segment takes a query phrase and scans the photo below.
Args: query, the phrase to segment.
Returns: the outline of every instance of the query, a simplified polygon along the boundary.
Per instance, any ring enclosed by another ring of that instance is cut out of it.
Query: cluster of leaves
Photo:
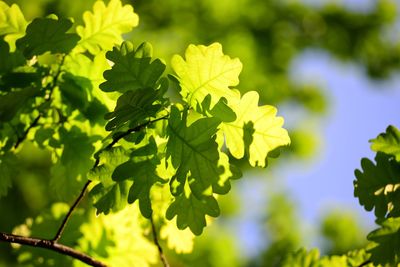
[[[221,44],[189,46],[184,57],[175,54],[171,64],[174,74],[165,74],[166,64],[162,60],[152,58],[152,46],[147,42],[138,46],[122,41],[122,34],[128,32],[139,23],[131,5],[122,5],[119,0],[111,0],[106,6],[101,0],[94,3],[93,10],[83,13],[83,25],[74,26],[72,20],[51,15],[45,18],[37,18],[30,22],[26,21],[18,6],[0,2],[0,98],[0,196],[5,196],[13,182],[12,178],[16,171],[13,160],[28,142],[51,153],[53,162],[50,185],[57,200],[69,203],[78,195],[86,182],[90,182],[90,195],[97,214],[105,213],[106,217],[99,227],[105,227],[90,239],[77,237],[80,249],[104,258],[120,250],[121,243],[106,240],[113,215],[123,213],[120,217],[137,205],[127,205],[138,202],[138,212],[145,218],[157,218],[163,229],[171,229],[170,221],[176,223],[178,230],[187,228],[199,236],[208,222],[207,216],[217,217],[220,213],[217,197],[230,191],[230,180],[241,177],[240,170],[231,163],[229,156],[248,159],[251,166],[265,167],[270,152],[290,142],[287,131],[282,128],[283,119],[276,116],[277,109],[268,105],[260,106],[258,92],[251,91],[241,96],[237,88],[242,65],[240,61],[223,54]],[[176,103],[167,96],[172,88],[178,88],[181,96]],[[179,246],[172,239],[174,235],[163,232],[169,245],[179,250]],[[102,252],[99,244],[116,247],[114,251]],[[143,236],[148,226],[144,222],[139,231]],[[34,225],[25,225],[34,232]],[[34,220],[41,225],[43,218]],[[32,260],[25,256],[20,261]]]

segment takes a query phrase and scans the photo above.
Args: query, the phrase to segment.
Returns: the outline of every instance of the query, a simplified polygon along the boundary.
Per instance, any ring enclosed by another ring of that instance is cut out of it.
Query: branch
[[[103,262],[98,261],[87,255],[72,248],[55,242],[51,240],[42,239],[27,237],[16,235],[4,233],[0,232],[0,241],[19,244],[26,245],[34,247],[39,247],[51,250],[57,252],[61,254],[66,255],[81,261],[91,266],[100,267],[108,267]]]
[[[91,180],[88,180],[81,191],[79,195],[73,204],[70,208],[68,212],[64,218],[55,236],[52,240],[54,242],[58,242],[59,238],[60,239],[63,232],[67,224],[67,223],[73,212],[80,202],[84,196],[87,189],[91,182]]]
[[[369,260],[368,260],[364,262],[357,267],[362,267],[367,265],[371,263],[373,263]]]
[[[158,249],[161,261],[164,267],[168,267],[170,266],[164,253],[163,254],[163,250],[158,240],[156,228],[153,219],[152,215],[150,218],[150,220],[152,229],[152,233],[154,242]]]
[[[62,67],[64,63],[66,55],[62,55],[62,57],[59,68],[54,76],[53,80],[49,86],[50,90],[49,94],[45,96],[45,100],[44,103],[49,102],[51,99],[52,94],[54,90],[54,89],[57,85],[58,80],[62,71]],[[14,149],[17,149],[21,143],[25,140],[30,130],[38,125],[38,123],[39,119],[43,116],[43,112],[40,112],[40,113],[28,127],[24,132],[22,136],[18,137],[18,138],[14,146]]]
[[[93,181],[89,180],[88,180],[82,189],[79,195],[73,204],[64,218],[55,236],[52,240],[53,242],[57,242],[61,237],[64,230],[73,212],[80,202],[84,196],[87,189],[91,183]],[[118,141],[130,134],[130,133],[138,131],[144,127],[145,127],[152,123],[156,122],[160,120],[167,119],[168,115],[161,117],[147,122],[141,125],[139,125],[133,128],[129,129],[128,130],[117,137],[108,145],[104,148],[100,150],[99,151],[99,152],[111,149]],[[97,158],[92,168],[92,169],[96,168],[99,164],[100,160]]]
[[[38,122],[41,117],[41,114],[39,114],[35,119],[24,132],[22,136],[18,137],[18,138],[14,146],[14,149],[17,149],[19,145],[23,142],[31,129],[37,126]]]

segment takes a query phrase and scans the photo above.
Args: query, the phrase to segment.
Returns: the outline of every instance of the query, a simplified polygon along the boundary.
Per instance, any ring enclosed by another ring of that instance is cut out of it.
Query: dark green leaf
[[[52,179],[50,184],[57,196],[64,200],[68,200],[74,198],[86,181],[86,176],[93,165],[92,155],[94,151],[93,143],[96,139],[88,136],[75,126],[68,130],[64,128],[60,128],[59,132],[60,138],[60,142],[64,148],[59,161],[52,169]]]
[[[109,150],[103,151],[99,154],[99,166],[90,171],[89,176],[91,180],[100,182],[90,191],[90,195],[93,199],[94,205],[97,209],[97,214],[102,213],[108,214],[111,211],[117,211],[125,207],[127,203],[129,188],[133,183],[130,181],[119,181],[117,182],[113,181],[111,177],[116,167],[129,159],[127,151],[121,147],[116,147]]]
[[[71,20],[65,19],[39,18],[35,18],[27,27],[25,36],[16,42],[17,47],[22,51],[25,57],[29,59],[36,55],[40,55],[46,52],[57,53],[67,53],[72,50],[80,39],[78,35],[74,33],[65,33],[70,29],[73,24]]]
[[[197,111],[207,116],[208,114],[219,119],[224,122],[232,122],[236,120],[236,115],[234,111],[227,105],[227,100],[224,98],[220,98],[218,102],[216,103],[212,109],[210,109],[211,101],[211,96],[209,93],[204,99],[201,105],[197,105]]]
[[[33,83],[36,83],[40,81],[41,77],[42,76],[38,73],[34,72],[10,72],[5,74],[1,77],[1,81],[2,85],[1,90],[5,91],[9,91],[12,88],[24,88],[29,86]]]
[[[112,69],[104,72],[104,78],[107,80],[99,86],[104,92],[110,92],[114,91],[125,92],[128,90],[135,90],[141,88],[155,88],[158,81],[165,69],[165,65],[158,59],[151,61],[151,47],[149,43],[144,43],[135,50],[130,42],[124,42],[119,48],[115,47],[112,51],[107,52],[106,58],[114,62]]]
[[[9,52],[9,46],[7,42],[6,42],[2,39],[0,39],[0,74],[8,72],[19,66],[23,65],[25,63],[25,59],[20,51],[16,51],[12,53]]]
[[[157,147],[153,138],[151,138],[148,145],[135,150],[131,154],[132,159],[118,166],[115,170],[112,175],[113,180],[118,181],[122,181],[130,178],[134,182],[130,189],[128,197],[128,203],[133,203],[137,200],[139,200],[139,207],[141,212],[144,217],[149,218],[152,214],[152,209],[150,199],[150,190],[153,185],[158,182],[165,182],[156,173],[156,167],[159,162],[156,154],[157,152]]]
[[[133,182],[129,181],[123,181],[118,183],[114,183],[112,186],[106,187],[101,183],[96,185],[90,192],[90,196],[92,197],[97,214],[103,213],[106,214],[110,213],[110,211],[118,211],[122,209],[127,205],[128,193],[131,186]]]
[[[376,165],[370,160],[365,158],[361,160],[362,171],[358,170],[355,171],[356,180],[354,182],[354,195],[359,198],[360,203],[368,212],[375,208],[375,214],[378,218],[382,218],[386,216],[399,216],[400,214],[400,165],[392,157],[382,153],[378,153],[376,157],[375,156]]]
[[[179,229],[184,229],[189,227],[192,232],[196,235],[200,235],[206,225],[205,214],[214,217],[219,216],[220,212],[219,207],[217,202],[213,196],[205,196],[199,199],[191,193],[188,197],[184,194],[178,196],[169,207],[166,214],[166,218],[170,220],[177,216],[177,225]]]
[[[400,218],[389,218],[378,222],[381,227],[373,231],[369,234],[367,238],[372,241],[376,243],[374,247],[368,250],[371,254],[371,259],[373,263],[378,264],[388,264],[391,266],[397,266],[400,262]]]
[[[181,117],[179,110],[173,106],[171,110],[168,127],[169,137],[167,148],[167,156],[171,157],[173,166],[177,169],[176,173],[171,181],[171,185],[178,184],[176,188],[172,188],[172,192],[175,196],[181,194],[188,174],[190,173],[188,181],[192,191],[199,199],[210,186],[216,186],[223,171],[218,165],[219,155],[218,150],[218,146],[215,140],[217,129],[221,121],[216,118],[203,118],[196,121],[188,127],[186,125],[186,120],[185,116]]]
[[[62,77],[62,81],[60,84],[60,89],[62,96],[72,107],[81,111],[85,109],[88,105],[88,101],[89,95],[92,89],[92,85],[90,80],[84,77],[76,76],[69,73],[65,73]]]
[[[159,92],[149,88],[145,89],[139,89],[135,91],[128,91],[119,97],[117,103],[115,110],[113,112],[106,114],[105,118],[110,120],[106,126],[106,130],[111,131],[119,128],[129,122],[129,128],[133,128],[155,116],[162,107],[160,103],[156,102],[160,97]]]
[[[16,174],[17,173],[16,158],[13,153],[5,153],[7,154],[0,155],[0,198],[7,195],[8,189],[11,187],[12,183],[12,179]]]
[[[39,94],[39,90],[36,88],[27,87],[29,88],[21,89],[23,90],[14,91],[2,96],[0,96],[0,121],[6,122],[11,120],[25,104],[29,98],[31,98]]]

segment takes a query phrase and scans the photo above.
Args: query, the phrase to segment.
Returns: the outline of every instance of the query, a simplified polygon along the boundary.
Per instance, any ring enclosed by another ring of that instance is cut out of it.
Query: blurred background
[[[235,182],[231,193],[221,198],[222,215],[196,241],[193,255],[168,255],[172,266],[279,266],[283,257],[289,252],[301,247],[318,247],[327,255],[339,254],[365,245],[367,232],[374,227],[373,216],[364,211],[353,196],[354,169],[359,168],[361,157],[373,157],[368,141],[384,131],[389,124],[400,127],[400,0],[303,0],[195,0],[191,1],[173,0],[136,0],[123,2],[132,4],[140,19],[139,27],[125,37],[137,45],[145,40],[153,44],[155,56],[169,63],[172,54],[182,54],[189,44],[222,43],[225,54],[240,58],[244,66],[240,79],[239,89],[243,92],[254,90],[259,91],[262,104],[270,104],[278,107],[278,114],[284,117],[292,142],[291,146],[283,149],[278,160],[270,159],[267,169],[250,170],[244,161],[237,161],[245,170],[243,179]],[[12,192],[0,201],[1,214],[16,207],[9,207],[5,204],[14,201],[22,212],[0,220],[1,229],[10,230],[28,216],[33,216],[51,203],[41,193],[49,189],[39,182],[49,175],[49,161],[46,153],[31,157],[28,152],[24,159],[24,171],[16,178]],[[5,1],[18,4],[28,19],[51,13],[73,18],[80,23],[82,11],[91,9],[94,1],[46,0]]]

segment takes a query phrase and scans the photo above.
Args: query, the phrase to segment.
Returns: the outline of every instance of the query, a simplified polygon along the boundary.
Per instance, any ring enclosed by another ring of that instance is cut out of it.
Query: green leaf
[[[388,264],[391,266],[397,266],[400,262],[400,218],[389,218],[378,222],[381,227],[373,231],[367,236],[368,240],[375,242],[375,246],[367,250],[371,254],[371,259],[374,264]]]
[[[8,189],[11,187],[12,183],[12,177],[16,175],[17,174],[17,170],[15,160],[16,162],[16,157],[11,153],[5,153],[7,154],[0,155],[0,198],[7,195]]]
[[[361,162],[362,171],[357,169],[355,172],[356,179],[354,182],[354,195],[358,198],[361,205],[368,211],[374,209],[376,217],[381,218],[388,216],[400,216],[400,165],[394,159],[387,155],[382,153],[377,153],[376,158],[375,156],[376,165],[371,161],[369,159],[363,158]]]
[[[109,214],[111,210],[116,211],[122,210],[127,204],[129,190],[130,186],[131,188],[132,182],[128,180],[123,182],[115,183],[111,186],[105,187],[102,183],[98,184],[90,191],[90,195],[93,199],[94,205],[96,208],[96,214],[104,213],[105,215]]]
[[[188,197],[184,194],[183,194],[175,198],[174,202],[172,202],[168,209],[166,213],[166,219],[171,220],[177,215],[177,227],[182,230],[189,227],[192,232],[196,235],[200,235],[206,225],[206,221],[205,214],[214,217],[219,216],[220,212],[219,207],[217,202],[213,196],[204,196],[200,199],[199,199],[191,193]]]
[[[242,65],[238,58],[232,59],[222,53],[222,46],[218,43],[214,43],[209,46],[198,45],[200,46],[189,45],[185,53],[185,59],[178,55],[173,56],[171,63],[173,69],[177,75],[181,88],[181,94],[192,107],[196,108],[198,104],[202,103],[205,97],[209,94],[211,95],[211,108],[224,96],[230,104],[230,98],[235,96],[235,93],[229,88],[238,85],[239,81],[238,77],[242,69]]]
[[[5,122],[10,121],[26,103],[29,99],[39,94],[39,90],[36,88],[29,87],[21,90],[13,91],[5,95],[0,95],[0,121]]]
[[[10,46],[12,51],[16,50],[15,49],[15,44],[16,40],[20,38],[25,34],[25,30],[27,26],[27,22],[24,17],[18,5],[14,4],[9,6],[4,2],[0,0],[0,36],[5,35],[4,39]],[[2,56],[2,60],[4,59]]]
[[[375,139],[370,140],[371,144],[371,148],[373,151],[386,153],[386,154],[395,156],[396,160],[396,161],[400,162],[400,131],[395,127],[391,125],[387,127],[386,132],[381,134]]]
[[[176,174],[172,177],[171,184],[178,183],[177,187],[172,189],[173,195],[178,195],[182,193],[186,178],[189,174],[188,181],[192,191],[199,199],[204,194],[206,190],[218,185],[218,182],[223,171],[218,165],[219,154],[218,151],[218,146],[215,140],[217,128],[220,124],[220,120],[216,118],[203,118],[196,121],[188,127],[186,125],[186,113],[182,119],[178,109],[173,106],[170,115],[168,129],[169,137],[167,145],[167,157],[171,157],[172,163],[176,170]]]
[[[153,212],[150,199],[150,190],[153,185],[158,182],[166,182],[158,176],[156,172],[156,168],[160,161],[157,156],[157,146],[155,140],[151,137],[148,144],[143,147],[134,150],[131,154],[131,159],[128,161],[118,166],[114,171],[112,175],[113,180],[118,181],[122,181],[128,179],[132,180],[133,184],[130,189],[128,197],[128,203],[133,203],[137,200],[139,200],[139,207],[142,214],[145,218],[150,218]]]
[[[74,198],[74,194],[78,194],[83,185],[86,181],[86,175],[92,167],[94,162],[93,162],[92,157],[94,150],[93,142],[97,139],[86,135],[74,125],[69,131],[64,128],[59,128],[60,142],[63,146],[63,150],[60,159],[57,164],[52,167],[52,178],[50,182],[50,185],[58,197],[64,200],[68,200]]]
[[[46,52],[59,53],[68,53],[77,43],[79,39],[79,36],[73,33],[65,33],[70,29],[73,24],[70,20],[66,19],[38,18],[36,18],[28,25],[25,36],[17,41],[17,46],[23,53],[26,58],[29,59],[36,55],[40,55]]]
[[[96,1],[93,7],[93,12],[86,11],[83,15],[83,19],[85,26],[78,26],[76,31],[81,38],[77,48],[81,52],[88,50],[91,54],[96,55],[102,50],[110,50],[113,46],[122,42],[122,34],[131,31],[133,27],[137,26],[139,19],[136,13],[135,14],[131,5],[122,5],[121,1],[117,0],[111,0],[106,7],[103,1]]]
[[[276,108],[268,105],[258,106],[259,96],[257,92],[251,91],[245,94],[241,98],[237,93],[235,102],[230,100],[229,105],[236,114],[237,119],[232,122],[222,123],[221,129],[225,136],[226,140],[226,144],[231,154],[236,158],[241,159],[245,154],[246,145],[249,145],[249,161],[252,166],[259,166],[264,167],[268,153],[281,146],[287,145],[291,142],[287,132],[282,126],[284,121],[282,117],[276,117]]]
[[[129,158],[128,152],[121,147],[116,147],[109,150],[102,151],[99,156],[99,165],[89,172],[89,177],[91,180],[100,182],[90,191],[90,195],[92,198],[98,214],[103,213],[108,214],[111,210],[116,211],[120,210],[126,206],[130,186],[132,185],[132,181],[121,181],[117,182],[112,179],[112,175],[116,167],[127,161]]]
[[[59,86],[62,96],[72,107],[81,111],[85,109],[89,103],[88,99],[92,89],[92,85],[89,79],[85,78],[86,77],[75,76],[69,73],[65,73],[62,77],[62,81]]]
[[[307,252],[307,250],[303,248],[302,248],[294,252],[293,252],[287,256],[282,266],[285,267],[319,267],[318,263],[319,259],[319,251],[316,249],[310,250],[312,251]]]
[[[220,98],[218,102],[216,103],[212,109],[210,108],[211,102],[211,96],[210,94],[206,96],[201,104],[201,108],[199,105],[196,110],[206,116],[216,117],[217,118],[224,122],[231,122],[235,121],[237,117],[236,116],[235,112],[227,105],[227,102],[225,98]]]
[[[104,71],[104,77],[106,81],[100,85],[100,89],[106,92],[118,91],[123,93],[129,90],[135,90],[141,88],[152,88],[156,89],[156,85],[165,69],[165,65],[158,58],[151,62],[151,45],[148,43],[143,43],[135,50],[130,42],[125,42],[119,47],[114,47],[112,51],[107,52],[106,57],[114,63],[111,70]]]
[[[128,91],[119,97],[114,111],[106,114],[105,119],[111,120],[106,125],[106,131],[111,131],[119,128],[123,126],[127,123],[129,123],[129,128],[133,128],[148,120],[153,117],[155,117],[158,112],[162,107],[159,101],[156,101],[161,98],[159,94],[161,92],[149,88],[145,89],[139,89],[135,91]]]
[[[25,59],[19,50],[12,53],[9,50],[9,46],[4,40],[0,39],[0,59],[1,57],[0,64],[0,74],[9,72],[10,71],[17,67],[22,65],[25,63]],[[0,84],[3,83],[2,81]]]

